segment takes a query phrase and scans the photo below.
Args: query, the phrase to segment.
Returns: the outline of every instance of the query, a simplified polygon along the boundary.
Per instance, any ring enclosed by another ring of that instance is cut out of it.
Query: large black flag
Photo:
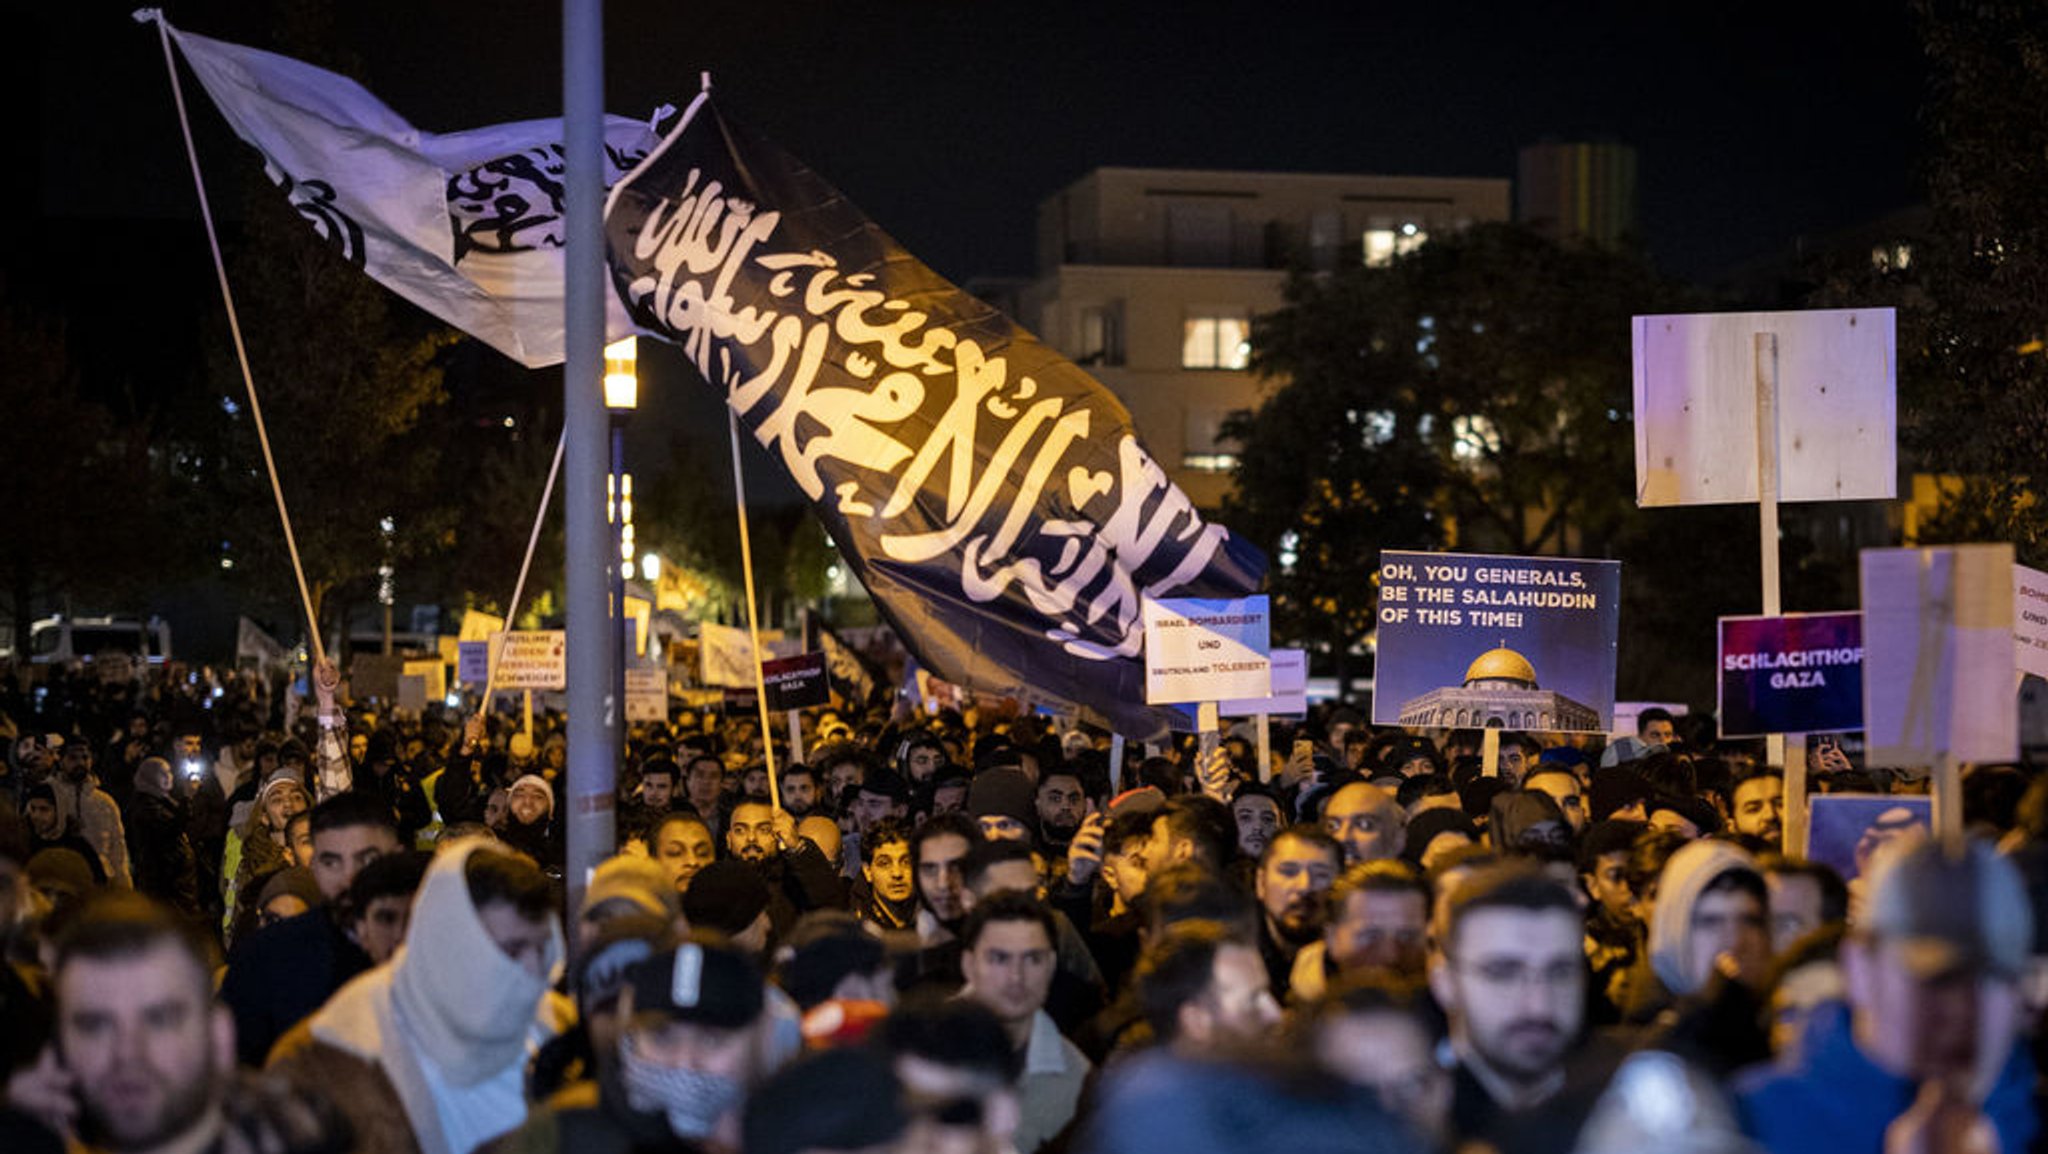
[[[1266,563],[1257,548],[1204,520],[1137,441],[1128,413],[1107,389],[983,302],[959,290],[911,256],[809,168],[700,101],[645,162],[616,186],[607,207],[608,258],[615,285],[637,325],[676,343],[811,499],[845,558],[922,664],[946,680],[979,690],[1077,706],[1104,715],[1125,735],[1148,739],[1167,729],[1167,714],[1144,705],[1140,596],[1237,597],[1257,591]]]

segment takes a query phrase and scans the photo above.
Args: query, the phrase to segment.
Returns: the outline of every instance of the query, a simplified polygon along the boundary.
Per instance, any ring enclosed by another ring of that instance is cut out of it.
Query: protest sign
[[[2028,567],[2014,565],[2015,614],[2014,633],[2017,669],[2021,673],[2048,678],[2048,574]]]
[[[489,640],[458,641],[457,679],[459,683],[480,688],[489,677]]]
[[[408,660],[403,664],[401,677],[422,677],[422,691],[425,699],[438,703],[446,697],[446,667],[438,658]]]
[[[398,655],[363,654],[352,657],[349,667],[349,691],[351,696],[362,699],[375,699],[395,705],[397,699],[399,678],[405,671],[406,658]]]
[[[1873,767],[1932,767],[1945,758],[1958,763],[2013,761],[2018,756],[2014,653],[2013,549],[2008,543],[1916,549],[1866,549],[1861,552],[1866,760]]]
[[[1307,663],[1305,650],[1276,648],[1269,652],[1272,694],[1262,698],[1227,699],[1219,703],[1219,711],[1223,716],[1242,717],[1263,714],[1268,716],[1289,717],[1305,716],[1307,709],[1306,689]]]
[[[1270,612],[1267,596],[1232,599],[1143,599],[1142,609],[1144,629],[1147,703],[1214,702],[1232,698],[1264,698],[1271,695],[1269,648]]]
[[[699,627],[700,680],[702,685],[726,687],[754,687],[756,683],[756,653],[748,630],[704,621]],[[762,630],[759,635],[764,652],[758,656],[761,661],[775,656],[793,656],[799,643],[785,640],[781,630]]]
[[[1867,872],[1876,853],[1886,842],[1899,838],[1925,839],[1932,829],[1931,798],[1925,795],[1823,794],[1810,798],[1807,832],[1808,858],[1833,868],[1856,892],[1858,880]]]
[[[497,634],[498,655],[495,676],[495,688],[501,690],[560,690],[566,688],[566,655],[565,632],[560,630],[522,630]]]
[[[625,718],[628,723],[647,722],[666,722],[668,718],[667,670],[659,665],[644,666],[633,665],[625,668]]]
[[[1756,737],[1776,733],[1828,733],[1863,728],[1861,614],[1852,612],[1776,616],[1730,616],[1719,618],[1719,724],[1722,737]]]
[[[1381,556],[1373,723],[1384,725],[1605,733],[1613,713],[1618,630],[1619,561],[1386,551]]]
[[[1634,400],[1637,500],[1640,507],[1759,502],[1768,484],[1779,502],[1890,498],[1896,495],[1894,314],[1890,308],[1637,316],[1634,320]],[[1770,337],[1768,353],[1759,353],[1759,335]]]
[[[752,719],[757,712],[758,706],[758,697],[755,688],[750,685],[745,687],[728,687],[723,690],[722,703],[722,710],[725,715]]]
[[[816,652],[764,662],[762,666],[763,685],[767,693],[767,709],[777,712],[821,706],[830,704],[830,689],[825,653]]]
[[[459,629],[459,641],[485,641],[496,634],[504,631],[506,623],[503,618],[472,609],[464,610]]]

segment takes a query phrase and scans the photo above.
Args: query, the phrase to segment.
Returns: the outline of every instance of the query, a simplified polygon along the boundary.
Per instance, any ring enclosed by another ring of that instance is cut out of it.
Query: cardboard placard
[[[723,713],[728,716],[753,717],[758,711],[758,694],[752,686],[725,688],[722,693],[721,708]]]
[[[1719,726],[1723,738],[1755,737],[1778,733],[1826,733],[1859,730],[1863,727],[1863,650],[1860,612],[1834,612],[1777,616],[1727,616],[1719,619]]]
[[[423,679],[423,693],[426,700],[437,703],[441,702],[447,696],[446,677],[446,666],[438,659],[415,659],[406,661],[402,669],[402,677],[418,676]]]
[[[774,712],[824,706],[830,704],[830,689],[826,657],[822,651],[764,662],[761,667],[768,708]]]
[[[489,677],[489,664],[490,642],[486,640],[458,641],[457,677],[458,683],[474,687],[481,687]]]
[[[486,641],[492,636],[505,630],[505,622],[503,618],[471,609],[464,611],[459,630],[459,641]]]
[[[1219,703],[1219,712],[1225,716],[1244,717],[1262,714],[1274,717],[1298,718],[1306,715],[1307,656],[1304,649],[1275,648],[1270,651],[1272,693],[1268,697],[1225,700]]]
[[[2015,606],[2014,635],[2017,668],[2020,673],[2048,678],[2048,574],[2025,566],[2014,565]]]
[[[704,621],[699,626],[700,683],[707,686],[736,687],[754,687],[757,659],[749,631],[743,628],[730,627]],[[760,635],[763,649],[768,650],[760,659],[767,659],[773,656],[792,656],[801,642],[785,642],[781,630],[763,630]]]
[[[561,690],[566,688],[566,634],[560,630],[536,630],[499,633],[495,639],[498,649],[495,688],[502,690]]]
[[[1807,857],[1835,869],[1852,887],[1868,868],[1877,849],[1894,838],[1927,838],[1932,830],[1932,799],[1925,795],[1822,794],[1810,797],[1807,830]]]
[[[633,665],[625,668],[625,718],[628,723],[647,722],[661,723],[668,721],[668,680],[666,668],[658,665],[648,666]]]
[[[398,709],[412,713],[416,715],[424,712],[429,701],[428,682],[424,675],[413,673],[399,675],[397,682],[396,705]]]
[[[1270,607],[1267,596],[1236,599],[1143,599],[1141,608],[1145,635],[1146,694],[1148,704],[1207,702],[1241,698],[1264,698],[1271,695],[1271,672],[1269,656]]]
[[[349,667],[349,687],[351,695],[359,699],[374,699],[390,703],[396,703],[399,677],[404,673],[405,658],[397,655],[363,654],[352,657]]]
[[[1960,763],[2009,762],[2018,757],[2014,653],[2013,549],[2008,543],[1916,549],[1865,549],[1861,555],[1861,597],[1863,612],[1866,763],[1874,767],[1932,767],[1943,755]]]
[[[1386,551],[1381,554],[1373,723],[1383,725],[1566,732],[1608,732],[1613,720],[1617,653],[1620,562],[1602,560]]]
[[[1776,336],[1775,429],[1778,500],[1789,502],[1852,499],[1889,499],[1896,495],[1895,317],[1891,308],[1637,316],[1634,320],[1634,401],[1637,502],[1642,507],[1760,501],[1759,408],[1756,337],[1767,332]]]

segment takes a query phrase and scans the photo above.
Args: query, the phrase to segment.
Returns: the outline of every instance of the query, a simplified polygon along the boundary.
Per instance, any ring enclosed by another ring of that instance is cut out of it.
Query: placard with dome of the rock
[[[1373,723],[1381,725],[1557,732],[1605,732],[1611,724],[1615,698],[1620,562],[1589,559],[1384,551],[1375,577],[1378,595]]]

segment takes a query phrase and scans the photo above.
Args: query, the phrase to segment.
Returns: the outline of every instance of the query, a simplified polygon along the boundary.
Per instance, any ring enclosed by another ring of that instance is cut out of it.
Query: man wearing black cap
[[[738,1112],[747,1092],[753,1054],[754,1028],[763,1010],[763,985],[757,970],[741,952],[725,945],[688,942],[629,966],[615,1012],[618,1044],[600,1056],[595,1096],[565,1094],[531,1113],[522,1127],[484,1148],[494,1154],[522,1154],[546,1150],[597,1154],[656,1149],[692,1149],[715,1138],[724,1146],[736,1145]]]
[[[1818,1009],[1796,1054],[1737,1078],[1734,1087],[1745,1132],[1772,1153],[1823,1149],[1874,1154],[1881,1150],[1997,1149],[2011,1154],[2028,1149],[2041,1128],[2032,1099],[2033,1067],[2020,1038],[2019,982],[2033,942],[2032,907],[2017,871],[1987,843],[1974,841],[1955,856],[1933,841],[1895,845],[1879,855],[1866,909],[1840,950],[1848,1004]]]
[[[1035,787],[1030,778],[1019,769],[997,768],[979,772],[970,784],[967,801],[967,811],[977,822],[986,838],[1000,837],[1029,842],[1034,841],[1036,818]]]

